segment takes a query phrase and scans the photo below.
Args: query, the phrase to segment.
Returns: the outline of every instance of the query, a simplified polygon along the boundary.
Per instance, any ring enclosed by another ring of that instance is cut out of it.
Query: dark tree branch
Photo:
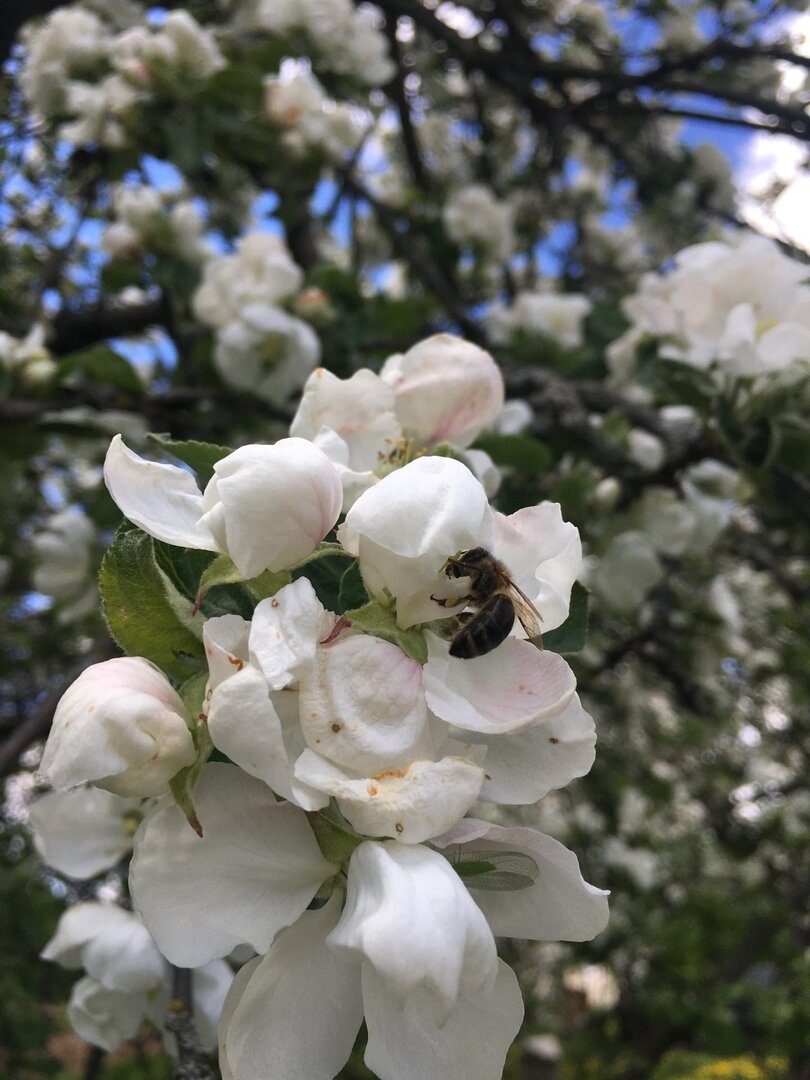
[[[127,306],[103,302],[79,309],[63,308],[54,316],[49,346],[56,355],[62,355],[83,349],[112,337],[127,336],[144,332],[152,326],[166,326],[170,323],[172,316],[168,298],[164,294],[137,305]]]
[[[385,13],[384,28],[391,56],[396,65],[396,73],[385,89],[396,105],[399,118],[403,144],[414,182],[422,191],[427,192],[430,186],[412,119],[405,83],[405,70],[401,48],[397,35],[398,19],[392,13]]]
[[[165,1026],[175,1037],[177,1045],[178,1059],[172,1075],[174,1080],[216,1080],[216,1071],[210,1057],[201,1047],[193,1015],[193,970],[172,966],[173,981],[172,998],[169,1003]]]

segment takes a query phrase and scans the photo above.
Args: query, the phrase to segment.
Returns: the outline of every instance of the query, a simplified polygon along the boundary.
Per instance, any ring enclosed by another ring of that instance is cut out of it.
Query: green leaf
[[[359,560],[355,559],[344,573],[340,581],[338,601],[338,613],[342,613],[348,610],[360,608],[369,602],[369,597],[364,586],[360,569]]]
[[[497,465],[513,467],[527,472],[538,473],[545,471],[552,463],[553,457],[549,448],[543,443],[530,436],[522,435],[505,435],[491,433],[481,436],[476,440],[475,447],[488,453]]]
[[[544,648],[557,653],[574,653],[583,649],[587,641],[589,614],[589,594],[587,589],[577,581],[572,588],[569,616],[561,626],[542,635]]]
[[[202,483],[206,484],[213,474],[215,464],[233,452],[231,448],[195,440],[179,441],[168,439],[160,435],[152,433],[148,437],[159,445],[163,450],[182,461],[193,469]]]
[[[377,601],[373,601],[361,607],[344,613],[346,619],[367,633],[374,635],[399,646],[407,655],[421,664],[426,664],[428,654],[424,635],[421,630],[413,628],[404,630],[397,625],[394,607],[387,607]]]
[[[124,523],[118,530],[102,562],[99,583],[104,612],[111,634],[125,653],[148,658],[172,678],[184,680],[204,665],[204,652],[201,642],[189,626],[191,604],[177,593],[157,564],[152,538],[128,523]],[[184,621],[180,616],[181,604],[189,608],[189,620]]]
[[[200,583],[213,565],[225,556],[216,557],[210,552],[187,549],[153,540],[156,561],[160,570],[167,578],[172,590],[188,601],[180,606],[181,621],[194,618],[197,610],[201,610],[204,616],[208,618],[226,614],[236,614],[249,619],[252,613],[251,599],[243,589],[237,588],[212,590],[214,582],[201,592]],[[193,631],[198,630],[201,637],[202,628],[201,623],[198,627],[190,626]],[[231,581],[242,581],[238,575]]]
[[[696,408],[704,408],[717,397],[717,387],[711,374],[690,364],[670,359],[657,358],[651,365],[651,372],[669,395],[679,403],[691,405]]]
[[[106,384],[130,393],[139,394],[144,393],[144,386],[134,367],[122,356],[107,344],[97,344],[88,349],[73,353],[63,357],[59,362],[58,379],[62,381],[78,376],[87,381]]]

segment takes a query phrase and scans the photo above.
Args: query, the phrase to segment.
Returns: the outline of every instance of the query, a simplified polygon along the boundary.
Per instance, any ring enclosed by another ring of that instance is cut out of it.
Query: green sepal
[[[589,617],[589,592],[581,583],[575,582],[572,589],[568,618],[561,626],[541,635],[544,649],[558,653],[574,653],[582,650],[587,642]]]
[[[397,625],[395,609],[374,600],[359,608],[345,612],[344,617],[357,627],[367,633],[397,645],[410,657],[422,665],[426,663],[428,658],[427,645],[422,630],[414,628],[402,629]]]
[[[208,590],[216,586],[232,584],[242,584],[248,589],[253,599],[257,601],[274,595],[291,580],[289,571],[276,572],[266,571],[251,579],[245,580],[228,555],[219,555],[209,565],[201,575],[195,603],[198,608]]]
[[[323,857],[333,865],[341,866],[348,860],[355,849],[364,841],[365,837],[355,832],[332,803],[321,811],[307,811],[307,817],[312,828]]]
[[[207,673],[201,672],[187,680],[180,688],[178,692],[187,710],[189,726],[197,755],[194,763],[181,769],[170,782],[170,789],[176,804],[197,834],[202,837],[203,833],[193,802],[193,793],[202,770],[210,755],[213,747],[203,706],[205,698],[208,677]]]
[[[292,570],[298,570],[307,565],[320,559],[330,556],[338,555],[349,559],[354,558],[340,543],[329,541],[322,541],[317,548],[294,566]]]

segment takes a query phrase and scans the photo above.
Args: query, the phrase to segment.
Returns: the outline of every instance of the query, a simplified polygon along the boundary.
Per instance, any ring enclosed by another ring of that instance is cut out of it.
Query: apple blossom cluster
[[[138,818],[129,882],[136,915],[125,915],[134,945],[119,949],[122,964],[149,955],[204,972],[247,945],[256,955],[237,972],[219,1019],[219,1061],[226,1080],[329,1080],[342,1069],[365,1018],[367,1066],[383,1080],[421,1080],[424,1076],[497,1080],[524,1013],[516,976],[496,954],[495,935],[542,941],[591,939],[607,922],[607,894],[584,881],[574,853],[530,828],[506,828],[476,816],[476,804],[529,805],[589,771],[594,759],[595,727],[576,694],[576,680],[565,658],[528,640],[519,619],[499,646],[464,659],[449,651],[475,583],[448,574],[449,560],[476,547],[491,553],[538,611],[545,632],[564,624],[582,557],[579,535],[553,502],[497,513],[469,464],[470,442],[501,413],[504,385],[490,355],[451,335],[437,335],[386,361],[379,375],[364,369],[345,381],[319,369],[308,380],[290,435],[271,445],[246,445],[217,460],[203,491],[187,468],[145,460],[114,438],[104,467],[108,490],[131,524],[164,544],[217,553],[201,580],[200,596],[217,582],[243,582],[256,598],[251,617],[176,609],[200,640],[200,671],[176,690],[164,673],[141,656],[121,657],[87,668],[60,700],[40,767],[60,799],[107,800],[104,829],[89,830],[81,871],[123,855],[130,841],[122,822]],[[69,911],[46,955],[79,964],[107,991],[117,990],[96,960],[112,939],[103,931],[87,936],[81,917]],[[345,563],[336,610],[319,596],[316,569],[323,558]],[[38,812],[39,849],[60,860],[60,826]],[[156,958],[149,969],[157,987],[163,970]]]
[[[734,242],[711,241],[686,248],[675,256],[673,271],[664,275],[650,273],[643,276],[638,291],[622,303],[632,326],[609,347],[607,355],[615,377],[624,381],[633,374],[637,346],[647,337],[662,340],[661,355],[701,368],[716,367],[719,371],[738,376],[760,376],[810,361],[810,292],[805,265],[784,255],[775,242],[757,235],[747,235]]]
[[[77,4],[57,10],[25,35],[26,57],[19,81],[33,109],[44,119],[70,120],[60,123],[59,136],[66,141],[79,145],[94,143],[114,148],[127,142],[126,118],[136,104],[149,100],[156,91],[177,93],[181,87],[201,85],[226,64],[211,32],[200,26],[186,10],[171,11],[159,26],[136,25],[120,31],[91,11]]]
[[[370,8],[357,8],[348,0],[232,0],[231,6],[236,28],[264,31],[280,35],[288,35],[297,31],[305,33],[324,66],[337,73],[354,75],[369,86],[380,86],[393,76],[395,68],[388,54],[388,45],[380,28],[378,15]]]
[[[583,323],[592,306],[587,297],[577,294],[560,294],[551,292],[525,291],[518,294],[509,306],[498,303],[494,304],[487,317],[492,340],[499,343],[508,343],[514,334],[522,333],[530,337],[550,338],[565,349],[572,350],[583,345]]]
[[[649,486],[627,512],[614,518],[610,526],[611,532],[599,555],[590,556],[587,579],[600,603],[610,612],[631,615],[640,609],[651,590],[664,577],[666,560],[706,556],[730,522],[743,486],[739,473],[721,462],[706,458],[684,470],[679,482],[680,492],[660,486]]]
[[[283,239],[272,234],[253,231],[242,237],[233,254],[212,256],[203,266],[202,280],[193,297],[193,311],[200,321],[216,330],[214,362],[224,381],[239,389],[248,390],[268,400],[283,401],[301,386],[320,358],[320,344],[316,333],[308,323],[292,315],[280,305],[298,293],[303,281],[303,271],[293,260]]]
[[[513,213],[509,204],[497,199],[491,189],[481,184],[470,184],[448,195],[443,211],[443,222],[448,236],[462,247],[476,249],[491,259],[500,262],[506,260],[514,250]]]
[[[0,367],[11,379],[25,387],[34,388],[51,382],[57,370],[57,364],[46,344],[47,329],[44,323],[36,323],[24,338],[17,338],[4,331],[0,331]]]
[[[34,563],[32,585],[36,591],[54,598],[58,605],[58,622],[69,623],[88,615],[97,609],[97,591],[94,579],[94,550],[96,546],[96,531],[92,523],[77,506],[71,506],[49,517],[42,529],[32,536]]]
[[[145,252],[154,252],[168,249],[176,253],[193,265],[199,264],[212,254],[204,237],[205,223],[193,200],[175,196],[150,185],[138,185],[117,185],[112,192],[112,222],[106,226],[101,238],[101,248],[113,257],[125,260],[140,256]]]
[[[267,76],[265,80],[265,107],[267,115],[283,132],[282,144],[299,158],[313,151],[320,151],[329,159],[340,159],[358,147],[364,130],[357,119],[359,111],[329,98],[317,78],[303,65],[288,65],[276,76]]]

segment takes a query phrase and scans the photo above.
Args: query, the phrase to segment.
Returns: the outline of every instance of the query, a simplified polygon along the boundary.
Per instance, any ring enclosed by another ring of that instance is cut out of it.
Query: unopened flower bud
[[[62,789],[89,782],[121,796],[155,796],[166,792],[170,781],[180,769],[195,761],[195,750],[182,701],[161,671],[143,658],[119,657],[91,666],[69,687],[58,704],[40,768],[54,788]]]

